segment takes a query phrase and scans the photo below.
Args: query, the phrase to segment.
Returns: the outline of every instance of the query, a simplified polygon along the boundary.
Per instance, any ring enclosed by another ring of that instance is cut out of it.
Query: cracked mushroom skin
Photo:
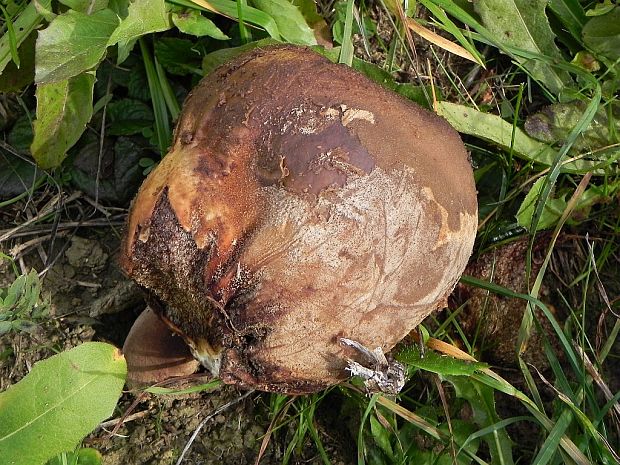
[[[477,224],[477,202],[472,170],[460,136],[444,120],[376,84],[348,67],[334,64],[307,48],[280,46],[255,50],[240,56],[203,79],[187,98],[175,132],[172,149],[145,181],[132,206],[120,260],[125,272],[147,290],[161,317],[186,340],[196,358],[225,382],[268,391],[303,393],[317,391],[346,378],[346,360],[357,358],[353,350],[338,343],[344,337],[387,352],[433,311],[442,306],[463,271],[472,250]]]

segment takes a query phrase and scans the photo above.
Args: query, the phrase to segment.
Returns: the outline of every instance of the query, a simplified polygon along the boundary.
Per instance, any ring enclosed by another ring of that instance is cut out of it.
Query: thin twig
[[[195,430],[192,434],[184,448],[180,456],[175,465],[180,465],[200,431],[205,425],[208,421],[227,409],[236,404],[240,402],[256,391],[254,390],[250,390],[241,396],[234,399],[218,408],[212,413],[203,419]]]

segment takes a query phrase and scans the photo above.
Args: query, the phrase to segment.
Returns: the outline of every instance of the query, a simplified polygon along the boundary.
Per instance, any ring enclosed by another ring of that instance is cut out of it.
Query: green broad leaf
[[[439,115],[443,117],[459,132],[471,135],[498,145],[505,150],[511,150],[515,156],[528,161],[548,166],[552,164],[557,155],[556,151],[551,147],[530,137],[522,130],[505,121],[498,116],[481,112],[465,105],[444,102],[437,102],[436,108]],[[584,173],[591,170],[596,175],[603,175],[604,171],[596,168],[602,163],[598,160],[592,160],[580,159],[563,164],[560,171],[571,173]]]
[[[369,418],[371,435],[377,445],[383,452],[386,456],[390,458],[394,458],[394,454],[392,446],[390,440],[391,435],[389,431],[381,423],[376,417],[375,415],[370,415]]]
[[[64,159],[68,150],[77,142],[91,118],[93,110],[93,91],[95,80],[95,74],[87,72],[63,81],[37,86],[37,118],[34,123],[34,139],[31,146],[31,152],[37,163],[43,169],[58,167]]]
[[[226,40],[231,39],[217,27],[214,22],[202,15],[199,11],[193,10],[183,13],[172,13],[172,21],[177,28],[183,33],[199,37],[207,36],[219,40]]]
[[[488,367],[487,364],[479,362],[470,362],[439,354],[431,350],[426,350],[422,356],[417,346],[409,346],[400,351],[396,356],[397,360],[417,368],[442,375],[463,375],[468,376],[477,371]]]
[[[584,27],[582,32],[584,42],[592,51],[613,61],[620,59],[620,7],[616,7],[608,13],[600,16],[596,16],[591,18]]]
[[[55,18],[48,27],[40,32],[36,45],[36,53],[35,82],[39,84],[62,81],[78,75],[96,66],[104,56],[110,36],[116,28],[119,21],[117,16],[111,9],[103,9],[90,15],[71,10]]]
[[[308,45],[316,45],[317,43],[313,31],[307,23],[299,8],[287,0],[251,0],[255,7],[271,16],[276,23],[280,34],[286,41],[297,44]]]
[[[119,49],[117,63],[122,63],[128,56],[136,40],[145,35],[156,32],[166,31],[171,27],[164,0],[134,0],[129,4],[127,16],[121,20],[120,24],[113,33],[108,42],[109,46],[117,44]]]
[[[91,14],[98,11],[102,10],[108,7],[108,0],[58,0],[63,4],[73,10],[81,12],[87,14]]]
[[[576,0],[549,0],[549,7],[558,18],[566,29],[576,40],[581,41],[581,32],[587,20],[585,12],[581,4]]]
[[[0,394],[0,453],[3,465],[35,465],[44,464],[50,459],[65,451],[75,449],[82,439],[102,421],[112,414],[122,391],[126,375],[126,362],[119,350],[112,345],[98,342],[89,342],[35,364],[31,372],[22,380]]]
[[[474,0],[474,6],[476,11],[480,16],[485,27],[492,35],[494,39],[504,45],[546,56],[553,59],[561,60],[562,56],[554,41],[555,36],[549,24],[545,11],[548,5],[548,0]],[[558,94],[566,84],[571,82],[570,76],[564,71],[559,70],[540,60],[528,60],[517,57],[516,59],[528,70],[535,79],[541,82],[554,94]]]
[[[314,27],[318,23],[324,21],[323,17],[317,12],[317,4],[315,0],[289,0],[300,12],[306,21],[309,26]]]
[[[38,12],[34,2],[30,2],[13,22],[15,46],[19,49],[20,45],[24,42],[29,35],[34,32],[43,20],[43,16]],[[12,39],[9,34],[3,34],[0,38],[0,72],[1,74],[12,59]],[[51,9],[51,0],[39,0],[38,3],[45,9]]]
[[[505,428],[501,428],[493,429],[492,426],[500,421],[495,406],[494,389],[468,377],[452,376],[447,376],[442,378],[454,386],[457,397],[464,399],[469,403],[473,414],[473,420],[480,429],[490,428],[489,433],[481,437],[488,445],[491,456],[491,463],[509,465],[513,464],[512,451],[513,443],[506,432]],[[458,443],[464,447],[468,447],[465,443],[466,436],[458,439]]]

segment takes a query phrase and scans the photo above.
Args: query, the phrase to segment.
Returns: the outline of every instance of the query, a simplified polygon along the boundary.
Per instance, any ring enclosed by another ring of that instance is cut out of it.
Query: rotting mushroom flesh
[[[240,56],[203,79],[186,100],[175,133],[172,149],[145,181],[132,205],[120,261],[126,273],[147,290],[150,304],[175,332],[182,336],[199,362],[225,382],[267,391],[305,393],[319,390],[347,378],[347,360],[363,362],[357,349],[346,340],[385,354],[431,312],[443,306],[471,255],[477,224],[476,191],[468,156],[459,135],[444,120],[382,87],[346,66],[334,64],[308,48],[277,46],[252,51]]]

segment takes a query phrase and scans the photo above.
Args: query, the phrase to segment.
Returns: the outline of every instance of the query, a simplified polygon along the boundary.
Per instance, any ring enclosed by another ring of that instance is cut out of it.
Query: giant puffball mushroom
[[[442,119],[378,85],[348,67],[332,63],[309,49],[290,46],[260,48],[240,56],[203,79],[187,98],[175,132],[172,149],[144,182],[131,208],[121,259],[123,270],[149,292],[150,300],[163,319],[186,340],[196,358],[225,382],[249,388],[290,393],[314,392],[345,379],[347,360],[359,357],[352,346],[339,342],[345,338],[370,349],[387,352],[430,313],[444,304],[471,255],[477,224],[476,192],[468,156],[458,134]]]

